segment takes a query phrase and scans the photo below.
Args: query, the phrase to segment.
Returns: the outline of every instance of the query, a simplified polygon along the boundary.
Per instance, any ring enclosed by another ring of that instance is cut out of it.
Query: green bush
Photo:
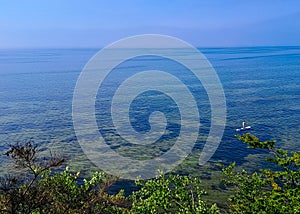
[[[109,195],[107,190],[117,179],[101,172],[97,172],[89,179],[85,179],[79,185],[79,172],[71,173],[68,167],[62,172],[52,172],[51,169],[59,166],[64,163],[64,159],[55,157],[45,158],[38,158],[38,148],[32,142],[28,142],[22,145],[21,144],[11,145],[10,150],[6,154],[14,160],[17,167],[22,169],[26,173],[26,178],[17,176],[2,178],[0,185],[0,206],[1,212],[14,213],[110,213],[219,213],[216,205],[209,206],[200,198],[205,192],[199,187],[200,179],[186,176],[172,175],[166,176],[162,174],[156,178],[143,182],[138,180],[137,185],[141,185],[141,189],[135,192],[129,197],[124,197],[124,191],[122,190],[116,195]]]
[[[241,141],[248,144],[250,148],[256,149],[256,148],[268,150],[272,156],[267,158],[267,161],[273,163],[276,170],[272,170],[268,169],[250,174],[243,170],[241,172],[237,172],[234,168],[235,164],[233,163],[222,171],[227,177],[224,181],[225,183],[233,188],[235,192],[229,199],[230,205],[230,212],[233,213],[285,213],[292,213],[290,214],[300,213],[300,152],[290,152],[280,149],[275,149],[274,147],[275,141],[266,141],[262,142],[256,137],[248,133],[241,136],[236,136]]]
[[[116,195],[109,195],[106,190],[113,184],[116,179],[103,173],[97,172],[88,180],[84,179],[81,185],[78,180],[80,172],[70,173],[68,166],[64,172],[51,172],[51,168],[59,166],[65,161],[61,158],[54,157],[46,158],[38,158],[37,154],[38,152],[37,148],[32,142],[28,142],[23,145],[20,144],[12,145],[10,150],[5,154],[13,158],[17,167],[22,169],[27,173],[26,177],[14,176],[8,176],[0,180],[0,211],[4,213],[82,213],[115,213],[126,212],[131,205],[130,201],[125,198],[122,191]]]
[[[126,198],[122,189],[117,195],[108,195],[108,189],[118,179],[101,172],[95,172],[90,179],[80,179],[80,172],[71,172],[68,167],[63,171],[53,172],[52,168],[61,166],[64,162],[63,158],[55,157],[39,158],[37,148],[31,141],[24,144],[12,145],[5,154],[13,159],[17,167],[24,172],[19,175],[12,175],[0,178],[0,213],[7,213],[105,213],[220,213],[215,204],[211,205],[204,201],[202,196],[207,193],[200,187],[200,178],[170,174],[165,175],[161,172],[156,178],[145,181],[137,181],[136,184],[141,188]],[[300,152],[290,152],[280,149],[274,149],[275,141],[261,141],[256,137],[248,133],[243,135],[236,135],[239,140],[248,144],[248,148],[268,150],[270,155],[266,160],[274,165],[273,170],[267,169],[248,174],[245,170],[239,171],[235,170],[235,162],[222,170],[225,176],[224,182],[228,188],[233,189],[233,194],[229,198],[229,213],[279,213],[300,213]]]
[[[154,179],[149,180],[145,182],[141,181],[136,183],[141,186],[141,189],[132,195],[132,202],[133,200],[131,211],[133,213],[219,213],[216,205],[209,206],[200,198],[206,192],[200,188],[200,180],[197,178],[192,178],[187,176],[173,175],[172,174],[167,176],[162,173]]]

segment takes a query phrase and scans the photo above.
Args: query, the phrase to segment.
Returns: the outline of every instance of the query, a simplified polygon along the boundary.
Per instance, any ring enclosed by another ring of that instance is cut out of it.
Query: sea
[[[248,131],[263,140],[277,140],[276,147],[293,151],[300,149],[300,47],[274,47],[199,48],[215,70],[224,92],[226,104],[226,121],[223,134],[218,147],[208,162],[211,170],[221,170],[216,167],[210,167],[219,164],[226,165],[234,161],[239,166],[249,170],[255,170],[264,166],[267,151],[250,149],[236,139],[236,129],[240,128],[243,120],[253,128]],[[10,144],[32,141],[40,147],[41,156],[55,155],[64,157],[73,170],[85,172],[98,169],[85,153],[78,141],[74,128],[72,113],[73,96],[78,79],[89,60],[101,49],[75,49],[0,49],[0,175],[13,172],[11,160],[4,154],[9,148]],[[150,124],[149,119],[151,112],[160,112],[165,115],[167,133],[152,144],[137,145],[122,141],[116,130],[109,111],[114,93],[125,79],[141,70],[167,70],[180,79],[185,79],[181,82],[194,93],[194,99],[198,106],[200,128],[197,142],[192,146],[192,150],[188,157],[191,161],[183,162],[183,167],[179,166],[178,171],[185,174],[194,173],[201,170],[197,160],[207,139],[211,123],[211,108],[208,96],[200,81],[194,81],[195,76],[185,72],[186,68],[159,57],[145,56],[120,64],[114,69],[116,75],[110,75],[103,86],[103,90],[99,90],[95,100],[96,118],[100,133],[106,137],[107,143],[111,148],[122,155],[144,160],[162,155],[172,147],[180,132],[180,109],[176,107],[176,101],[170,97],[153,90],[148,93],[143,93],[132,103],[131,108],[139,108],[137,112],[133,111],[129,114],[130,121],[135,130],[142,133],[149,131]],[[187,52],[178,49],[172,53],[188,56]],[[144,85],[146,83],[137,83],[137,87]]]

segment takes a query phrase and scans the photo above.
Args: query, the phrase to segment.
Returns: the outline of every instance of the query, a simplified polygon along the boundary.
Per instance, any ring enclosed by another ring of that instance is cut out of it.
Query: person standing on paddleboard
[[[245,129],[246,124],[245,119],[242,123],[242,129]]]

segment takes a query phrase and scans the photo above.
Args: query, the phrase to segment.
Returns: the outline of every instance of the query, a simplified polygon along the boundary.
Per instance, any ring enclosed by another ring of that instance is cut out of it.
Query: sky
[[[249,1],[235,0],[121,0],[88,0],[84,1],[74,0],[29,0],[25,1],[15,0],[0,0],[0,48],[46,48],[103,47],[122,38],[139,34],[162,34],[177,37],[197,47],[270,46],[300,46],[300,0],[253,0]]]

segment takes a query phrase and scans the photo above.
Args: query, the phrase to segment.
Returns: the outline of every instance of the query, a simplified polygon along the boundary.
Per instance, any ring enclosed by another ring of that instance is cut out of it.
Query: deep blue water
[[[300,47],[249,47],[245,48],[200,48],[201,52],[208,58],[215,69],[221,81],[225,93],[227,109],[227,121],[222,141],[211,161],[229,162],[233,161],[259,167],[259,161],[256,156],[250,155],[256,153],[242,144],[237,142],[234,137],[235,131],[244,119],[253,127],[252,133],[264,139],[276,139],[280,147],[292,150],[300,150],[300,77]],[[8,148],[7,144],[32,139],[40,145],[68,158],[71,165],[81,170],[93,167],[82,151],[78,143],[74,132],[72,118],[72,98],[77,79],[85,64],[98,50],[94,49],[9,49],[11,50],[0,50],[0,147],[2,153]],[[120,66],[121,74],[128,75],[137,68],[150,68],[152,63],[156,69],[173,70],[185,78],[184,83],[197,94],[196,98],[200,107],[201,123],[200,133],[205,140],[210,123],[210,112],[208,99],[201,85],[197,88],[197,82],[190,81],[181,68],[170,63],[161,63],[160,59],[151,57],[139,59]],[[164,99],[156,103],[154,98],[160,98],[158,92],[150,92],[148,102],[142,102],[143,96],[133,102],[133,108],[142,106],[145,112],[133,116],[133,126],[140,131],[146,131],[150,128],[147,119],[151,110],[159,110],[158,106],[163,103],[163,112],[172,122],[168,123],[168,130],[175,132],[181,129],[178,123],[179,118],[175,116],[179,112],[171,99]],[[115,133],[109,118],[104,110],[109,108],[105,94],[109,95],[119,81],[117,77],[108,77],[113,81],[105,85],[104,95],[99,95],[96,103],[99,129],[103,135]],[[146,155],[157,156],[167,151],[177,134],[171,134],[160,141],[163,147],[137,147],[116,140],[109,143],[113,148],[122,151],[122,147],[129,149],[140,158]],[[0,173],[8,172],[7,163],[7,158],[3,154],[0,158]],[[199,140],[194,149],[201,151],[203,140]],[[140,150],[140,154],[135,153]]]

